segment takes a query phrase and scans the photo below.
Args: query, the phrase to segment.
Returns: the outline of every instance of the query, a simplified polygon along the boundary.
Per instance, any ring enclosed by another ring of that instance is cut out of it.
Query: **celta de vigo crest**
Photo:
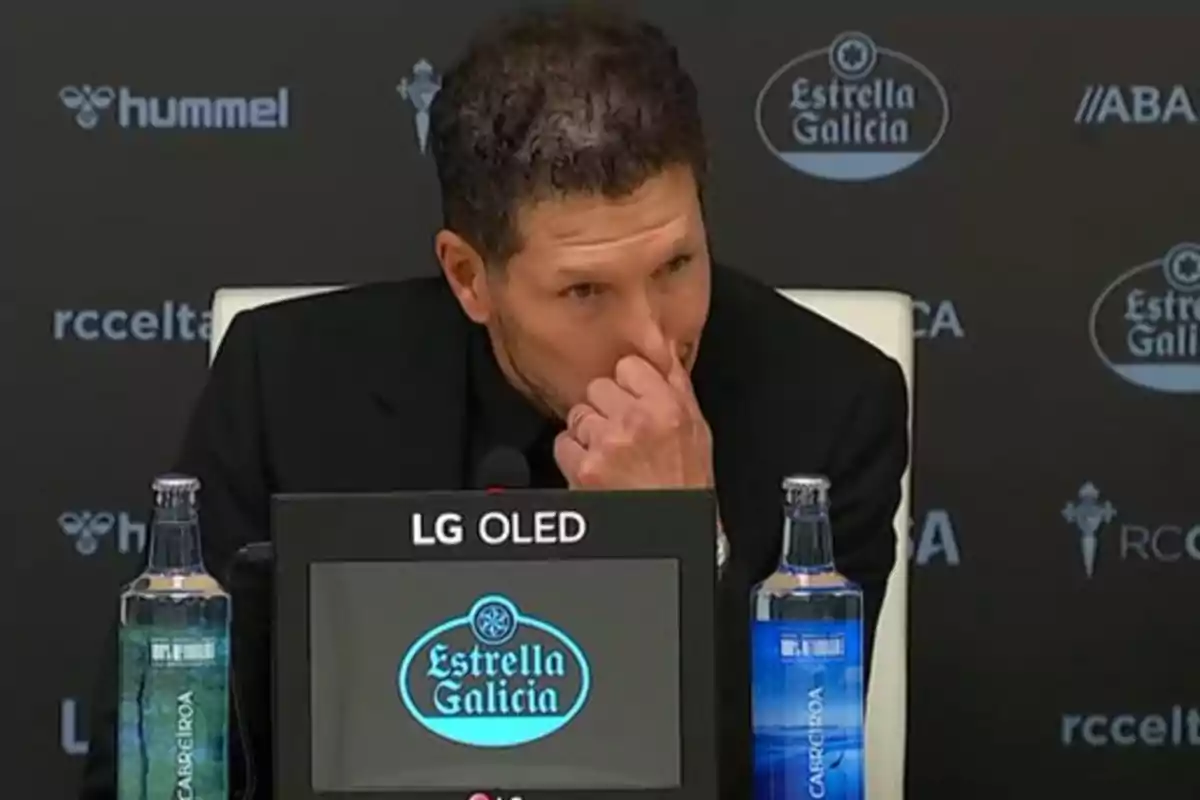
[[[474,747],[507,747],[525,744],[551,735],[568,725],[583,709],[590,693],[590,668],[583,650],[567,633],[550,622],[523,614],[511,600],[496,593],[477,598],[465,615],[445,620],[418,637],[405,652],[398,669],[398,689],[406,710],[422,727],[447,740]]]

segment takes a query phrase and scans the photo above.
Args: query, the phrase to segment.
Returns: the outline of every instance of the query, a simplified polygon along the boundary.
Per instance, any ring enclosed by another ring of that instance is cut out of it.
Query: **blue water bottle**
[[[862,800],[864,793],[863,599],[861,589],[835,570],[829,514],[830,482],[822,476],[802,475],[785,478],[783,542],[779,568],[751,590],[751,660],[754,799],[761,800]]]

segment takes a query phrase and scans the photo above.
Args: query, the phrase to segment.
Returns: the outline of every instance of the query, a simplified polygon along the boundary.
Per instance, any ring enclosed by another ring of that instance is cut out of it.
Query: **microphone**
[[[530,484],[530,470],[527,458],[518,450],[508,446],[500,446],[494,448],[485,454],[476,467],[473,484],[475,488],[493,491],[527,488]]]
[[[237,550],[234,555],[234,562],[236,566],[245,566],[271,563],[274,557],[273,550],[273,543],[269,541],[257,541],[245,545]]]

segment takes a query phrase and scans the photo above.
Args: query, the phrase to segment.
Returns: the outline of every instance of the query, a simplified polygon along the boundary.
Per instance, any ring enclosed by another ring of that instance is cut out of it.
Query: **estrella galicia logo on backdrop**
[[[1152,390],[1171,393],[1200,393],[1200,244],[1182,243],[1173,247],[1161,258],[1132,267],[1106,287],[1092,306],[1089,322],[1091,340],[1096,354],[1107,367],[1126,381]]]
[[[837,36],[830,46],[804,53],[785,64],[770,77],[758,96],[755,112],[758,129],[767,149],[791,168],[818,178],[837,181],[865,181],[887,177],[916,165],[940,143],[950,120],[950,104],[946,90],[930,70],[908,55],[878,46],[863,32],[846,32]]]
[[[58,94],[60,102],[71,112],[77,125],[84,130],[96,130],[102,118],[111,112],[117,125],[124,129],[234,130],[253,129],[287,129],[290,124],[290,93],[287,87],[279,87],[274,95],[258,96],[157,96],[136,94],[128,86],[118,86],[81,84],[63,87]]]
[[[583,650],[565,631],[547,621],[522,613],[510,599],[496,593],[479,597],[465,615],[441,622],[416,639],[405,653],[398,669],[398,689],[405,708],[420,725],[444,739],[474,747],[504,747],[520,745],[544,738],[562,729],[578,715],[588,700],[591,682],[590,668]]]
[[[427,151],[430,117],[429,112],[433,101],[441,88],[441,79],[429,61],[423,58],[413,65],[411,78],[407,77],[403,78],[396,88],[397,93],[414,107],[415,115],[414,123],[417,141],[422,155]]]

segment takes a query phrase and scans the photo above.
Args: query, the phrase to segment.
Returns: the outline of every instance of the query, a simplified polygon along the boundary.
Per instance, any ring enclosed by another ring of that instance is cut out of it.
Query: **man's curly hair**
[[[688,166],[701,187],[707,171],[707,152],[694,83],[680,65],[676,49],[657,27],[607,10],[577,7],[555,10],[531,10],[506,19],[483,32],[445,75],[431,109],[430,141],[441,187],[444,226],[466,239],[491,264],[501,264],[521,248],[515,216],[522,204],[573,194],[596,194],[613,198],[627,195],[648,179],[673,166]]]

